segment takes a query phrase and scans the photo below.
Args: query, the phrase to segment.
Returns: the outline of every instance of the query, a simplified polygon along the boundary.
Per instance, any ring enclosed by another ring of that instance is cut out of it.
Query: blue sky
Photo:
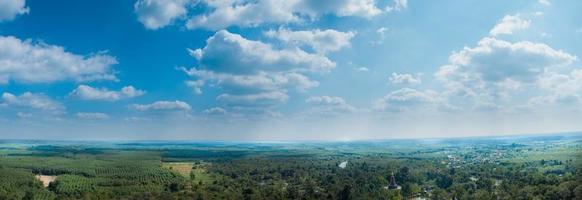
[[[78,1],[0,0],[0,138],[81,139],[182,139],[205,140],[299,140],[310,139],[341,140],[387,138],[446,137],[582,131],[582,66],[578,55],[582,54],[582,13],[577,11],[582,5],[576,0],[458,1],[352,0],[326,1],[296,0],[126,0]]]

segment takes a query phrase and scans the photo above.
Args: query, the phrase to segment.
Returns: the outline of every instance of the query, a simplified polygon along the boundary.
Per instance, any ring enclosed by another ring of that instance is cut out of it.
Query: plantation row
[[[33,174],[29,171],[24,170],[20,169],[16,169],[6,168],[0,165],[0,199],[36,199],[40,200],[49,199],[55,199],[56,195],[51,192],[44,189],[39,181],[35,179]]]
[[[12,156],[0,157],[0,199],[76,199],[87,198],[91,199],[95,195],[106,198],[129,196],[141,193],[159,193],[171,191],[177,191],[183,189],[186,181],[184,177],[161,167],[160,157],[155,157],[148,153],[141,155],[131,152],[119,152],[115,154],[87,155],[85,154],[69,155],[61,157],[55,156]],[[36,174],[51,175],[57,176],[57,180],[49,184],[48,188],[44,188],[41,182],[34,177]]]

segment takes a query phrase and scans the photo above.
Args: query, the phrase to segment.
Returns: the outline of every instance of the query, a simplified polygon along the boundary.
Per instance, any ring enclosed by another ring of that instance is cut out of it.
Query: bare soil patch
[[[35,177],[42,182],[44,187],[48,187],[50,183],[55,181],[57,177],[57,176],[40,175],[36,175]]]

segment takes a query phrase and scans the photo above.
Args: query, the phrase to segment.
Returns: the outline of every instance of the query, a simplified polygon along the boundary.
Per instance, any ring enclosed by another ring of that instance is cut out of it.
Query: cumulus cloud
[[[411,74],[406,74],[392,73],[390,77],[389,78],[390,83],[395,84],[415,85],[423,83],[422,82],[420,75],[421,76],[420,74],[413,75]]]
[[[545,95],[534,97],[530,99],[529,103],[537,106],[541,105],[558,104],[563,104],[582,103],[582,69],[574,69],[568,74],[562,74],[554,72],[547,72],[541,75],[537,82],[537,86],[543,91],[547,92]]]
[[[540,86],[538,84],[542,82],[547,85],[552,81],[540,79],[548,73],[562,70],[578,58],[561,50],[556,50],[545,44],[526,41],[513,43],[493,38],[483,38],[476,47],[471,48],[467,47],[460,51],[452,54],[449,58],[449,64],[441,67],[435,74],[436,78],[444,83],[447,91],[445,93],[452,98],[460,97],[469,100],[468,104],[475,108],[483,107],[482,105],[489,105],[488,108],[494,108],[499,106],[489,106],[497,103],[501,100],[516,96],[515,93],[526,90],[523,88],[529,88],[533,91]],[[461,102],[457,98],[457,103]]]
[[[90,86],[84,85],[80,85],[68,95],[79,99],[86,100],[95,100],[110,101],[114,101],[127,98],[131,98],[143,95],[146,91],[136,89],[132,86],[127,86],[123,87],[120,91],[112,91],[106,88],[95,88]]]
[[[63,47],[39,43],[35,43],[30,40],[23,41],[17,38],[9,36],[0,36],[0,84],[5,84],[10,81],[14,81],[26,83],[47,83],[64,80],[71,80],[80,82],[98,80],[117,80],[112,69],[112,65],[117,64],[116,58],[102,53],[86,56],[66,52]]]
[[[205,0],[200,2],[208,12],[201,14],[192,16],[187,22],[186,26],[191,29],[204,28],[204,29],[217,30],[232,26],[247,27],[252,27],[264,24],[277,24],[296,23],[317,18],[323,15],[330,14],[342,17],[347,16],[353,16],[367,18],[371,18],[382,13],[382,10],[377,7],[375,0],[347,0],[325,1],[299,0],[270,0],[248,1],[244,0],[240,1],[215,1]]]
[[[519,15],[505,15],[503,19],[490,30],[490,34],[493,36],[502,35],[502,34],[511,35],[517,31],[529,28],[530,24],[531,24],[531,20],[522,19]]]
[[[156,102],[149,104],[133,104],[128,107],[139,111],[187,111],[191,110],[191,106],[188,104],[184,102],[180,101],[156,101]]]
[[[275,38],[287,44],[298,46],[308,46],[312,48],[316,51],[320,53],[325,53],[339,50],[345,47],[350,46],[350,40],[357,34],[354,32],[341,32],[333,29],[321,30],[317,29],[313,30],[301,31],[292,31],[288,29],[282,28],[277,29],[279,30],[270,30],[265,33],[266,37]]]
[[[107,114],[103,113],[91,113],[83,112],[79,112],[74,115],[78,118],[88,120],[102,120],[109,119],[109,116]]]
[[[3,102],[0,102],[0,106],[7,108],[18,110],[19,109],[30,110],[34,110],[47,112],[53,114],[59,114],[63,113],[65,109],[64,106],[60,103],[51,99],[51,98],[43,94],[34,93],[26,92],[18,96],[10,93],[3,93],[1,98]]]
[[[328,113],[343,113],[352,112],[356,110],[354,107],[347,103],[346,102],[343,98],[334,96],[313,96],[308,98],[305,102],[315,107],[320,111]]]
[[[234,73],[249,74],[256,73],[260,71],[299,71],[326,72],[334,68],[336,64],[324,56],[316,54],[311,54],[299,49],[274,49],[271,45],[258,41],[248,40],[237,34],[231,33],[225,30],[221,30],[207,40],[207,45],[201,49],[191,50],[191,55],[197,58],[203,68],[212,68],[214,72]]]
[[[388,94],[374,103],[374,109],[384,111],[389,111],[398,112],[426,108],[436,108],[443,102],[439,97],[438,93],[431,91],[421,91],[409,88],[402,88]]]
[[[25,6],[25,0],[0,0],[0,22],[13,20],[17,15],[26,14],[29,12],[29,8]]]
[[[381,14],[382,10],[378,8],[376,4],[376,0],[345,0],[327,1],[323,1],[301,0],[296,3],[294,8],[294,12],[309,16],[312,18],[316,18],[322,15],[327,14],[331,14],[342,17],[347,16],[354,16],[366,18],[370,19],[371,18]]]
[[[142,23],[146,28],[155,30],[164,27],[173,23],[177,19],[186,17],[188,6],[190,4],[194,1],[190,0],[138,0],[134,5],[134,10],[138,17],[138,21]]]
[[[385,8],[387,9],[384,9],[388,12],[395,11],[400,11],[407,8],[408,6],[408,0],[394,0],[393,3],[394,4]]]
[[[246,39],[239,35],[231,33],[225,30],[221,30],[207,40],[207,45],[202,49],[190,50],[190,54],[198,60],[198,66],[190,69],[183,69],[187,74],[196,79],[185,82],[197,93],[202,93],[202,87],[208,84],[219,87],[224,93],[217,97],[218,101],[228,106],[250,106],[254,104],[264,106],[286,102],[288,98],[288,90],[304,91],[310,88],[318,86],[318,82],[310,79],[306,74],[315,73],[327,73],[337,65],[322,54],[309,53],[298,48],[289,48],[277,49],[266,43]]]
[[[198,29],[219,30],[233,26],[244,27],[254,27],[266,24],[278,24],[301,23],[307,21],[312,21],[324,15],[332,15],[340,17],[350,17],[348,16],[370,19],[381,14],[385,11],[377,7],[376,0],[346,0],[324,1],[302,0],[228,0],[224,1],[208,0],[138,0],[134,5],[134,10],[138,16],[138,20],[148,29],[157,29],[171,24],[177,21],[186,21],[186,27],[190,29]],[[386,8],[386,12],[403,9],[407,7],[407,0],[394,0],[394,4]]]

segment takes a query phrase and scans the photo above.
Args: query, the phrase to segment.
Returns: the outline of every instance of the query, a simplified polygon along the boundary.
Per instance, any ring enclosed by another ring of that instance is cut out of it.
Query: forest
[[[0,199],[342,199],[557,199],[582,199],[582,134],[566,134],[562,135],[528,136],[493,138],[470,138],[334,142],[261,142],[220,142],[114,141],[110,142],[70,141],[0,140]],[[398,189],[388,189],[392,173]]]

